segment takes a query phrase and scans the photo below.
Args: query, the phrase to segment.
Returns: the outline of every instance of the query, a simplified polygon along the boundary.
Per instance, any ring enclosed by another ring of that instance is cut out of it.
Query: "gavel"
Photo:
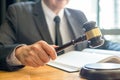
[[[97,27],[96,26],[96,22],[92,21],[87,21],[89,22],[85,22],[83,25],[83,30],[85,30],[85,34],[84,34],[78,38],[70,41],[70,42],[67,43],[59,47],[55,48],[56,52],[62,51],[64,49],[72,45],[75,45],[79,43],[80,42],[87,40],[88,44],[89,47],[94,48],[98,47],[104,44],[104,40],[101,33],[100,29]]]

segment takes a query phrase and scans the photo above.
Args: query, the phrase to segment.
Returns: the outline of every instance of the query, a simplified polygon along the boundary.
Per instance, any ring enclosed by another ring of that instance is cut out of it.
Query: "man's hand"
[[[53,46],[48,44],[44,41],[39,41],[31,45],[27,45],[23,46],[17,48],[15,52],[15,55],[22,64],[25,65],[35,67],[43,66],[44,65],[48,62],[49,62],[51,58],[52,60],[56,59],[56,52],[54,48],[57,47],[53,45]]]

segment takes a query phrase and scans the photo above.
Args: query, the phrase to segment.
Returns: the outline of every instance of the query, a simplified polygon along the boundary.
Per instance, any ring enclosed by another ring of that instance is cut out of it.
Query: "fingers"
[[[52,47],[54,46],[51,46],[44,41],[39,41],[41,42],[38,42],[41,46],[43,50],[47,53],[52,60],[55,60],[57,56],[56,53],[55,49],[53,48],[57,46]]]
[[[33,46],[31,47],[34,52],[37,56],[38,57],[39,57],[42,62],[47,63],[49,60],[50,62],[50,58],[49,55],[47,55],[45,51],[41,48],[39,48],[39,49]]]
[[[22,47],[17,48],[15,53],[17,54],[15,54],[19,61],[24,65],[35,67],[43,66],[44,65],[48,62],[51,60],[49,59],[54,59],[52,60],[56,59],[56,52],[54,48],[56,46],[51,46],[44,41],[40,41],[31,45],[27,45]]]

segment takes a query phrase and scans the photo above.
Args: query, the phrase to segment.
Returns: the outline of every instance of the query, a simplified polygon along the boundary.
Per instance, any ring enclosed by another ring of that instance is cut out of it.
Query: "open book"
[[[106,62],[111,63],[120,63],[120,52],[114,51],[103,50],[91,49],[85,49],[82,51],[73,51],[63,54],[57,57],[59,58],[55,59],[57,60],[51,61],[48,63],[47,64],[54,67],[58,68],[62,70],[64,70],[68,72],[72,72],[79,71],[81,68],[82,67],[87,64],[96,63],[102,63]]]

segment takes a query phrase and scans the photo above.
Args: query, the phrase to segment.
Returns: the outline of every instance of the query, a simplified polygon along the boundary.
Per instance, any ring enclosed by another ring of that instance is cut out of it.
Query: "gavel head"
[[[88,41],[89,47],[94,48],[98,47],[104,44],[104,40],[101,33],[100,29],[97,27],[96,26],[96,22],[92,21],[84,23],[83,27],[85,30],[85,34]]]

